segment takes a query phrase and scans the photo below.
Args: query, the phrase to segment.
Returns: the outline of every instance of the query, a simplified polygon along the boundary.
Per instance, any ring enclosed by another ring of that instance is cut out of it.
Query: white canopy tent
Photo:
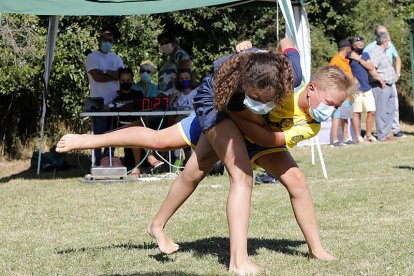
[[[48,84],[52,67],[54,53],[58,31],[59,19],[59,15],[117,15],[140,14],[158,13],[210,6],[231,7],[229,6],[262,4],[273,5],[281,10],[285,20],[286,35],[292,38],[300,52],[303,75],[305,82],[310,81],[311,67],[311,55],[310,32],[307,16],[304,6],[303,0],[296,1],[293,7],[290,0],[211,0],[207,1],[179,0],[168,0],[150,1],[146,0],[138,1],[91,1],[79,0],[64,2],[57,0],[51,0],[41,4],[34,0],[23,0],[19,1],[11,0],[3,0],[0,4],[0,12],[49,15],[49,20],[46,49],[44,80],[45,89],[43,95],[42,114],[40,123],[41,127],[39,142],[39,149],[37,173],[39,176],[40,172],[41,157],[43,146],[43,137],[46,112],[46,104],[48,93]],[[325,166],[319,144],[318,139],[314,137],[317,146],[322,166],[324,177],[327,178]],[[311,143],[312,147],[312,163],[314,163],[314,156],[313,143]]]

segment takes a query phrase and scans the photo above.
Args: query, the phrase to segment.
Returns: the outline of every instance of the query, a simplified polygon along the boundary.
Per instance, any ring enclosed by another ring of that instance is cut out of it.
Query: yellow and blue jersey
[[[316,121],[309,115],[303,112],[298,105],[298,100],[300,95],[305,89],[305,85],[302,81],[302,84],[296,88],[294,92],[287,98],[283,106],[274,108],[269,114],[264,115],[266,120],[273,130],[280,129],[284,132],[286,147],[291,148],[301,141],[314,137],[320,130],[320,123]]]

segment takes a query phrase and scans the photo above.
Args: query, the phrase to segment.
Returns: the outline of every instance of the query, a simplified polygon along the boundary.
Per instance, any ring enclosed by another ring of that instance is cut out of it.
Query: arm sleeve
[[[85,63],[85,67],[87,72],[90,73],[88,72],[95,69],[99,69],[99,66],[97,61],[91,54],[87,56]]]
[[[291,148],[298,144],[301,141],[309,139],[317,135],[320,129],[320,124],[305,124],[301,125],[296,125],[292,127],[287,129],[283,128],[283,131],[285,136],[286,144],[288,148]]]
[[[290,61],[294,77],[294,87],[296,87],[300,85],[302,81],[302,71],[300,61],[300,57],[299,53],[296,49],[292,48],[287,48],[289,49],[285,49],[283,53],[287,58]]]

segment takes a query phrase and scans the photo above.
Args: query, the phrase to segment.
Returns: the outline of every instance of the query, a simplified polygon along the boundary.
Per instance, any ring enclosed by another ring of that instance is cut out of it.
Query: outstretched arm
[[[245,136],[252,140],[258,145],[267,147],[278,146],[282,146],[286,145],[285,136],[282,130],[278,131],[275,131],[265,126],[263,122],[255,121],[250,120],[245,117],[241,116],[235,112],[229,112],[227,113],[236,124],[241,130]]]

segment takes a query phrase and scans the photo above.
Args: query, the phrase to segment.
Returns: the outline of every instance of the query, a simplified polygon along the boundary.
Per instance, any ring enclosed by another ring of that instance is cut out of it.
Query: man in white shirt
[[[91,53],[87,56],[85,65],[88,75],[90,90],[90,97],[102,97],[104,100],[104,105],[109,104],[117,95],[117,91],[119,90],[118,73],[119,68],[123,68],[124,66],[122,59],[117,55],[111,51],[114,43],[114,35],[112,31],[108,30],[104,30],[98,39],[99,49]],[[96,134],[100,134],[104,133],[109,129],[107,117],[93,117],[93,132]],[[95,149],[94,152],[95,158],[95,162],[94,166],[100,166],[101,156],[102,156],[101,149]]]

